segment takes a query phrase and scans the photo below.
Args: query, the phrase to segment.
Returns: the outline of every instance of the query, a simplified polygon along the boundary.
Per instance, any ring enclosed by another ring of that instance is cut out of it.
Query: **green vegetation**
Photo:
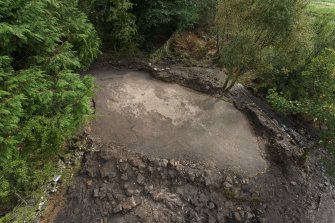
[[[139,34],[139,38],[142,38],[144,41],[149,40],[154,40],[154,38],[161,38],[166,41],[169,36],[175,31],[179,29],[187,28],[195,24],[199,20],[200,12],[201,7],[200,6],[201,1],[197,0],[196,1],[178,0],[160,0],[156,1],[146,0],[141,0],[139,1],[134,1],[135,5],[134,10],[134,14],[136,15]]]
[[[335,34],[335,1],[314,1],[309,5],[305,0],[297,1],[290,0],[266,2],[262,1],[237,1],[219,0],[216,25],[217,24],[219,40],[219,63],[227,69],[228,77],[223,89],[228,91],[241,76],[248,75],[255,75],[253,88],[262,95],[266,95],[269,102],[280,112],[287,114],[303,117],[306,121],[318,125],[322,144],[331,149],[335,157],[335,102]]]
[[[322,17],[326,15],[335,15],[335,1],[333,0],[313,0],[308,6],[308,14],[309,14],[314,17]]]
[[[135,22],[135,16],[130,13],[130,11],[133,7],[133,4],[127,0],[80,0],[80,3],[86,13],[95,26],[98,31],[100,36],[103,41],[105,48],[111,48],[115,50],[119,48],[125,44],[131,43],[135,38],[137,32],[137,28]]]
[[[134,49],[151,52],[157,50],[154,56],[159,59],[167,55],[201,60],[217,46],[217,64],[226,68],[229,75],[224,87],[227,92],[241,77],[251,75],[255,78],[252,86],[260,95],[264,95],[279,112],[301,116],[307,121],[311,121],[320,128],[322,142],[330,148],[335,158],[335,0],[313,1],[309,4],[303,0],[279,0],[269,1],[186,0],[46,0],[0,0],[0,212],[9,211],[43,185],[53,171],[55,162],[66,147],[66,143],[91,115],[90,101],[95,83],[90,76],[81,77],[78,73],[88,68],[97,56],[102,44],[104,51],[120,52],[120,50],[130,51]],[[217,37],[217,41],[213,36],[213,31]]]
[[[191,1],[185,0],[161,0],[157,1],[145,0],[79,0],[84,10],[88,15],[90,19],[96,27],[103,41],[106,50],[118,50],[124,48],[125,45],[129,51],[129,46],[145,49],[150,49],[154,45],[159,45],[164,44],[175,31],[191,27],[197,24],[207,24],[213,14],[207,13],[210,9],[214,10],[215,4],[210,0],[195,0]]]
[[[219,0],[218,9],[216,22],[218,30],[219,44],[219,63],[227,69],[228,77],[223,87],[225,91],[229,91],[241,76],[252,70],[257,70],[263,66],[267,66],[278,61],[271,61],[271,57],[275,57],[280,60],[293,53],[297,54],[303,44],[302,37],[307,34],[303,28],[302,19],[304,7],[304,1],[278,0],[269,2],[261,0],[251,1],[237,0],[239,1]],[[301,61],[295,61],[295,65]]]
[[[286,114],[298,115],[319,128],[321,138],[320,143],[328,148],[335,158],[335,152],[334,148],[335,142],[335,99],[334,95],[335,91],[335,56],[334,52],[335,48],[335,12],[329,13],[335,8],[332,1],[323,2],[317,1],[310,5],[315,9],[315,5],[325,8],[327,4],[330,10],[321,10],[316,13],[323,16],[312,16],[310,20],[310,25],[313,35],[309,41],[313,48],[310,53],[303,54],[299,57],[305,58],[305,62],[301,64],[293,69],[286,69],[284,73],[277,70],[271,75],[264,75],[265,73],[269,74],[271,71],[263,73],[261,80],[263,87],[269,90],[267,98],[277,110]],[[311,8],[308,8],[308,15],[310,12]],[[269,81],[264,80],[270,76]]]
[[[88,21],[85,15],[78,10],[77,2],[72,0],[52,1],[2,0],[0,6],[0,123],[0,210],[9,210],[18,202],[35,190],[46,181],[50,174],[56,156],[64,146],[65,140],[69,139],[91,114],[90,102],[93,91],[93,80],[89,77],[82,78],[75,72],[83,68],[87,68],[97,55],[100,42],[93,27]]]
[[[286,88],[279,91],[275,89],[271,89],[269,92],[268,99],[278,111],[289,114],[300,114],[312,118],[315,122],[319,123],[324,130],[323,140],[328,144],[335,145],[335,102],[334,98],[335,86],[335,51],[332,49],[325,49],[309,63],[306,66],[302,72],[297,74],[294,81],[292,81]],[[297,88],[292,88],[293,85]]]

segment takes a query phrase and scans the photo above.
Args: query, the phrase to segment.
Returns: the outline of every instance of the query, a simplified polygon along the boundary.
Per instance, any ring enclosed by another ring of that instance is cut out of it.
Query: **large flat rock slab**
[[[318,222],[323,223],[334,223],[335,221],[335,194],[333,193],[327,193],[329,194],[324,194],[320,197],[320,201],[317,216]]]
[[[253,175],[266,171],[267,164],[263,156],[263,152],[247,118],[231,104],[222,100],[185,88],[175,84],[169,84],[153,79],[147,74],[143,72],[134,71],[105,69],[101,68],[90,72],[97,78],[98,90],[95,98],[96,110],[96,117],[92,124],[93,133],[104,142],[114,142],[126,145],[129,148],[155,156],[179,160],[195,160],[214,164],[220,167],[228,169],[244,175]]]

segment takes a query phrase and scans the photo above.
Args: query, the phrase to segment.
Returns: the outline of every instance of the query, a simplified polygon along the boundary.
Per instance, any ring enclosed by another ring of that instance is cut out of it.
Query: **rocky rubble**
[[[154,158],[128,151],[120,146],[103,146],[99,152],[90,152],[85,155],[83,167],[74,184],[67,191],[68,201],[66,205],[59,214],[56,222],[166,222],[261,222],[261,212],[254,208],[254,203],[257,199],[257,195],[242,190],[248,184],[248,180],[204,164]]]

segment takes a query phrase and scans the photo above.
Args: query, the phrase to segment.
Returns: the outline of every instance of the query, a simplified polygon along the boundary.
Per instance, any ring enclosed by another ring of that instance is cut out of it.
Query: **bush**
[[[98,53],[99,40],[93,27],[88,21],[85,15],[78,10],[77,2],[72,0],[46,1],[22,0],[15,1],[9,0],[2,0],[0,4],[0,139],[0,209],[14,206],[20,197],[25,197],[45,181],[48,171],[45,171],[55,159],[57,154],[63,146],[66,139],[70,138],[78,128],[91,115],[90,101],[93,91],[93,80],[89,77],[82,78],[74,72],[89,66]]]
[[[171,29],[175,30],[179,28],[184,28],[193,25],[197,21],[198,17],[198,8],[196,2],[193,1],[177,0],[170,1],[164,0],[155,1],[145,0],[136,1],[134,12],[137,18],[137,24],[141,33],[147,35],[154,34],[159,27],[166,26],[162,29]]]
[[[331,15],[333,16],[325,16],[320,18],[316,18],[313,24],[313,28],[315,35],[313,41],[315,46],[314,55],[319,55],[322,50],[326,48],[330,48],[334,49],[335,47],[335,15]]]
[[[83,7],[84,11],[88,14],[90,19],[94,24],[103,40],[104,46],[106,49],[112,48],[115,50],[123,47],[134,41],[137,30],[135,22],[135,18],[131,11],[134,5],[128,0],[99,0],[101,1],[93,0],[81,0],[80,2]]]
[[[157,1],[145,0],[133,0],[134,7],[133,12],[136,17],[136,22],[138,29],[138,38],[144,43],[163,43],[177,30],[182,30],[195,26],[193,25],[209,23],[210,18],[213,14],[215,5],[212,0],[194,0],[190,1],[186,0],[161,0]],[[212,9],[212,13],[208,12]]]
[[[276,0],[271,2],[262,0],[250,1],[239,0],[235,1],[225,0],[220,0],[218,6],[218,10],[216,22],[218,31],[219,49],[219,63],[227,69],[228,73],[228,77],[223,87],[225,91],[229,91],[240,77],[252,70],[257,72],[265,67],[269,67],[274,61],[270,58],[276,58],[276,60],[284,60],[289,55],[298,52],[298,46],[304,45],[302,39],[306,33],[302,22],[305,0]]]
[[[270,89],[267,97],[277,111],[287,114],[295,114],[303,116],[318,125],[321,131],[321,141],[332,148],[335,143],[335,120],[334,113],[335,103],[334,99],[335,85],[335,62],[334,45],[335,47],[334,35],[335,31],[334,26],[334,16],[325,16],[321,17],[312,18],[309,26],[313,32],[310,39],[310,42],[302,45],[295,44],[292,53],[282,61],[273,56],[271,65],[258,74],[258,81],[262,83],[262,86],[258,85],[259,89]],[[304,58],[304,60],[299,60],[299,58]]]
[[[333,146],[335,145],[335,102],[334,98],[335,86],[335,51],[332,49],[325,49],[307,65],[305,70],[299,74],[296,80],[298,89],[292,89],[291,91],[287,87],[284,92],[276,89],[269,91],[268,99],[276,109],[282,112],[290,114],[301,114],[308,117],[315,122],[320,124],[322,127],[323,142]]]
[[[80,0],[83,10],[88,14],[90,19],[95,25],[103,41],[105,50],[132,50],[133,47],[140,46],[145,48],[149,48],[156,45],[163,45],[176,30],[183,30],[198,24],[204,26],[212,22],[216,4],[214,0],[194,0],[190,1],[186,0],[161,0],[157,1],[145,0]]]

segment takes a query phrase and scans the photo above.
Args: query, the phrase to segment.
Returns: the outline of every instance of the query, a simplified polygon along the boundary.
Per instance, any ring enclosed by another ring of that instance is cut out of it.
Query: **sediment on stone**
[[[222,88],[224,82],[225,74],[221,69],[213,69],[194,67],[187,67],[163,68],[150,64],[142,65],[146,71],[150,72],[153,77],[166,82],[173,83],[177,83],[186,87],[221,98],[234,104],[236,108],[243,112],[248,118],[253,125],[255,132],[266,141],[267,155],[274,163],[280,166],[285,173],[290,174],[294,171],[299,171],[299,168],[296,168],[305,149],[312,146],[311,141],[307,139],[297,131],[293,130],[296,128],[293,123],[284,122],[282,117],[274,112],[266,103],[256,99],[252,94],[239,84],[233,87],[231,91],[227,93],[223,93]]]

